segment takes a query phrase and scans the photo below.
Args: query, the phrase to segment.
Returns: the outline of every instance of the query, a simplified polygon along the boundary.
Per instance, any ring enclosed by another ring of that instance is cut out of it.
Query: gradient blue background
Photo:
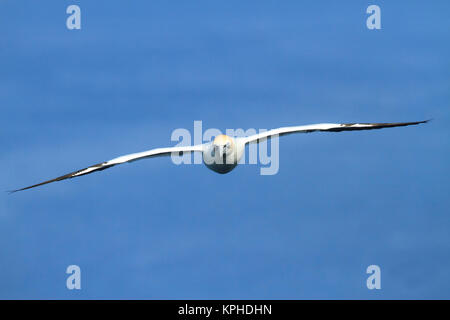
[[[305,3],[298,1],[226,1],[50,1],[0,0],[0,179],[3,190],[23,187],[124,154],[171,145],[170,136],[175,128],[193,129],[193,120],[202,120],[204,128],[267,128],[323,122],[359,122],[411,121],[434,118],[433,122],[421,126],[362,132],[292,135],[280,139],[280,170],[276,176],[261,176],[257,165],[240,166],[229,175],[218,175],[201,165],[174,166],[168,157],[122,165],[106,171],[20,193],[0,195],[0,298],[17,299],[140,298],[236,298],[309,299],[450,298],[450,201],[449,197],[450,1],[321,1]],[[82,267],[82,290],[67,291],[65,270],[70,263]],[[373,263],[382,267],[382,290],[367,290],[365,269]],[[77,3],[82,9],[82,30],[66,30],[66,7]],[[382,11],[382,30],[373,31],[366,29],[367,5],[378,4]]]

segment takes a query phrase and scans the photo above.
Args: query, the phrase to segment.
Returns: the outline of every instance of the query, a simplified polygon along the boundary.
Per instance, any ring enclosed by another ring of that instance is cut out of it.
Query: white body
[[[203,161],[206,166],[210,169],[218,173],[223,174],[227,173],[231,171],[236,167],[245,151],[245,141],[241,138],[234,138],[224,135],[220,135],[215,138],[213,143],[207,144],[204,145],[203,157]],[[229,146],[224,148],[227,144]]]

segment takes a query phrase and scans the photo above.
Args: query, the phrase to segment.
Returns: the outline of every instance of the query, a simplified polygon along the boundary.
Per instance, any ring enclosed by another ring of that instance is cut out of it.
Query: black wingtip
[[[22,189],[18,189],[16,190],[7,190],[6,192],[10,195],[17,192],[24,190]]]
[[[412,122],[412,124],[418,124],[427,123],[433,120],[432,118],[429,119],[420,121]]]
[[[418,121],[407,123],[410,124],[415,125],[427,123],[435,119],[431,118],[430,119]]]

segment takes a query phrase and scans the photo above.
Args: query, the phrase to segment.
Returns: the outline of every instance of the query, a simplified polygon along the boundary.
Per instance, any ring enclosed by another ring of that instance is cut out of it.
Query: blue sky
[[[435,119],[422,126],[358,132],[291,135],[280,139],[280,169],[278,175],[260,176],[258,165],[241,166],[226,175],[219,175],[200,165],[175,166],[168,158],[158,158],[119,166],[106,171],[10,195],[0,194],[0,299],[78,299],[82,298],[191,299],[311,299],[450,298],[450,228],[449,169],[450,33],[448,1],[361,1],[301,3],[297,1],[220,2],[216,1],[51,1],[0,0],[0,144],[0,179],[3,190],[23,187],[124,154],[175,144],[169,138],[175,128],[193,129],[193,120],[202,120],[204,128],[268,128],[323,122],[381,122]],[[66,8],[73,3],[81,6],[82,30],[66,30]],[[72,264],[81,266],[82,290],[66,290],[66,267]],[[371,4],[380,5],[382,30],[367,30],[365,8]],[[381,290],[367,290],[365,269],[373,263],[381,267]]]

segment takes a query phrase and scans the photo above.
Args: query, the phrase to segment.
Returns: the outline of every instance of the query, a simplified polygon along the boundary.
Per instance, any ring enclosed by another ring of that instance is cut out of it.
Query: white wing
[[[415,125],[428,122],[429,120],[412,122],[390,123],[360,123],[338,124],[326,123],[309,125],[299,126],[285,127],[274,129],[244,138],[245,143],[257,142],[262,139],[269,138],[273,136],[280,136],[293,133],[305,133],[317,131],[339,132],[343,131],[366,130],[379,129],[384,128],[404,126]]]
[[[179,154],[189,152],[203,152],[203,145],[196,145],[194,146],[176,147],[162,148],[158,148],[142,152],[121,156],[105,162],[99,163],[83,169],[73,172],[67,174],[56,178],[23,188],[11,191],[12,193],[32,188],[53,182],[72,178],[88,174],[106,169],[122,163],[131,162],[142,159],[147,158],[161,156],[167,156],[173,153],[177,153]]]

